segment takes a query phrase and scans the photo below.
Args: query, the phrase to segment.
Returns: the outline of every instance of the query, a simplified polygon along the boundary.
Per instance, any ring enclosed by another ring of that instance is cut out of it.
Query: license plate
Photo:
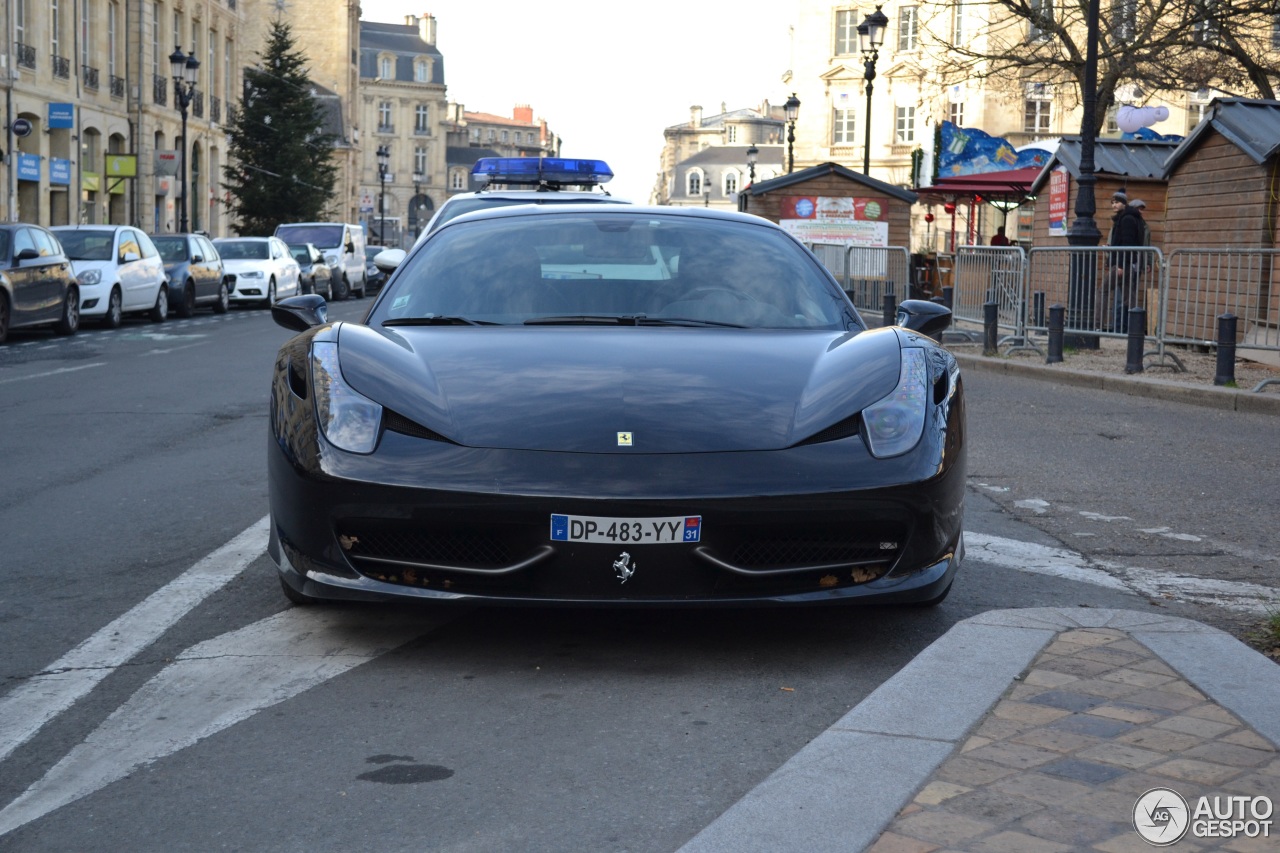
[[[590,517],[556,514],[551,514],[551,540],[558,541],[612,544],[675,544],[700,542],[701,516],[690,516],[651,518],[624,518]]]

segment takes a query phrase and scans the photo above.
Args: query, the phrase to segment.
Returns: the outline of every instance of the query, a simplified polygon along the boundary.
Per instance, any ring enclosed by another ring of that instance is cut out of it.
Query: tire
[[[196,297],[194,284],[190,279],[185,284],[181,301],[175,307],[175,312],[179,318],[190,318],[194,313],[196,305]]]
[[[55,327],[55,331],[60,335],[73,335],[78,331],[80,323],[79,296],[78,287],[68,287],[67,295],[65,299],[61,318]]]
[[[10,309],[7,294],[8,293],[0,290],[0,344],[6,343],[10,320]]]
[[[168,287],[167,283],[162,283],[157,295],[156,303],[149,313],[150,319],[156,323],[161,323],[167,320],[169,311],[168,300]]]
[[[344,274],[344,276],[340,279],[334,301],[344,301],[349,298],[350,294],[349,284]]]
[[[218,298],[213,304],[212,309],[215,314],[223,314],[227,313],[229,306],[229,293],[225,280],[220,282],[219,289]]]
[[[300,606],[310,606],[319,603],[319,600],[311,596],[306,595],[295,589],[281,576],[280,581],[283,594],[293,605]]]
[[[326,291],[324,295],[327,303],[334,301],[334,291],[332,278],[331,276],[326,279]]]
[[[269,281],[267,297],[262,307],[269,308],[276,303],[276,282],[273,276]]]
[[[122,294],[118,287],[113,287],[108,299],[108,304],[106,313],[100,322],[105,328],[116,329],[120,327],[123,321],[122,302]]]

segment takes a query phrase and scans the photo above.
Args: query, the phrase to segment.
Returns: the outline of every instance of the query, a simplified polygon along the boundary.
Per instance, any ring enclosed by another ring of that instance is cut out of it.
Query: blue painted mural
[[[1045,149],[1030,148],[1019,151],[1006,139],[993,136],[977,128],[962,128],[945,119],[941,124],[941,143],[937,153],[938,161],[938,177],[942,178],[995,172],[1015,169],[1044,166],[1051,159],[1051,152]]]

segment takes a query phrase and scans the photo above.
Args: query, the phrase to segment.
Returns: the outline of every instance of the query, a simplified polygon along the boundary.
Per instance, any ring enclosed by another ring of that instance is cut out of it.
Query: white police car
[[[432,231],[455,217],[482,209],[523,204],[574,203],[630,203],[611,195],[600,186],[613,178],[613,171],[602,160],[563,158],[489,158],[478,159],[471,171],[473,180],[487,185],[477,192],[462,193],[449,197],[431,219],[416,241],[421,242]],[[500,185],[505,189],[490,189]]]

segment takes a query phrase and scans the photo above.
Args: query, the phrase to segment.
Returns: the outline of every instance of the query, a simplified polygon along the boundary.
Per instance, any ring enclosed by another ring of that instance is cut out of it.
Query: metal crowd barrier
[[[1167,257],[1157,247],[1052,247],[1040,248],[961,246],[951,258],[953,328],[945,334],[980,339],[985,325],[985,305],[995,302],[997,329],[1003,335],[997,346],[1040,351],[1035,336],[1047,337],[1049,306],[1064,305],[1066,334],[1127,338],[1130,308],[1145,310],[1144,338],[1154,347],[1143,358],[1156,357],[1158,366],[1183,368],[1167,344],[1218,346],[1218,317],[1231,314],[1237,321],[1236,349],[1280,352],[1280,249],[1177,249]],[[884,309],[884,296],[891,295],[898,301],[909,296],[909,253],[905,247],[868,248],[816,243],[810,247],[835,276],[860,311],[876,316]]]

